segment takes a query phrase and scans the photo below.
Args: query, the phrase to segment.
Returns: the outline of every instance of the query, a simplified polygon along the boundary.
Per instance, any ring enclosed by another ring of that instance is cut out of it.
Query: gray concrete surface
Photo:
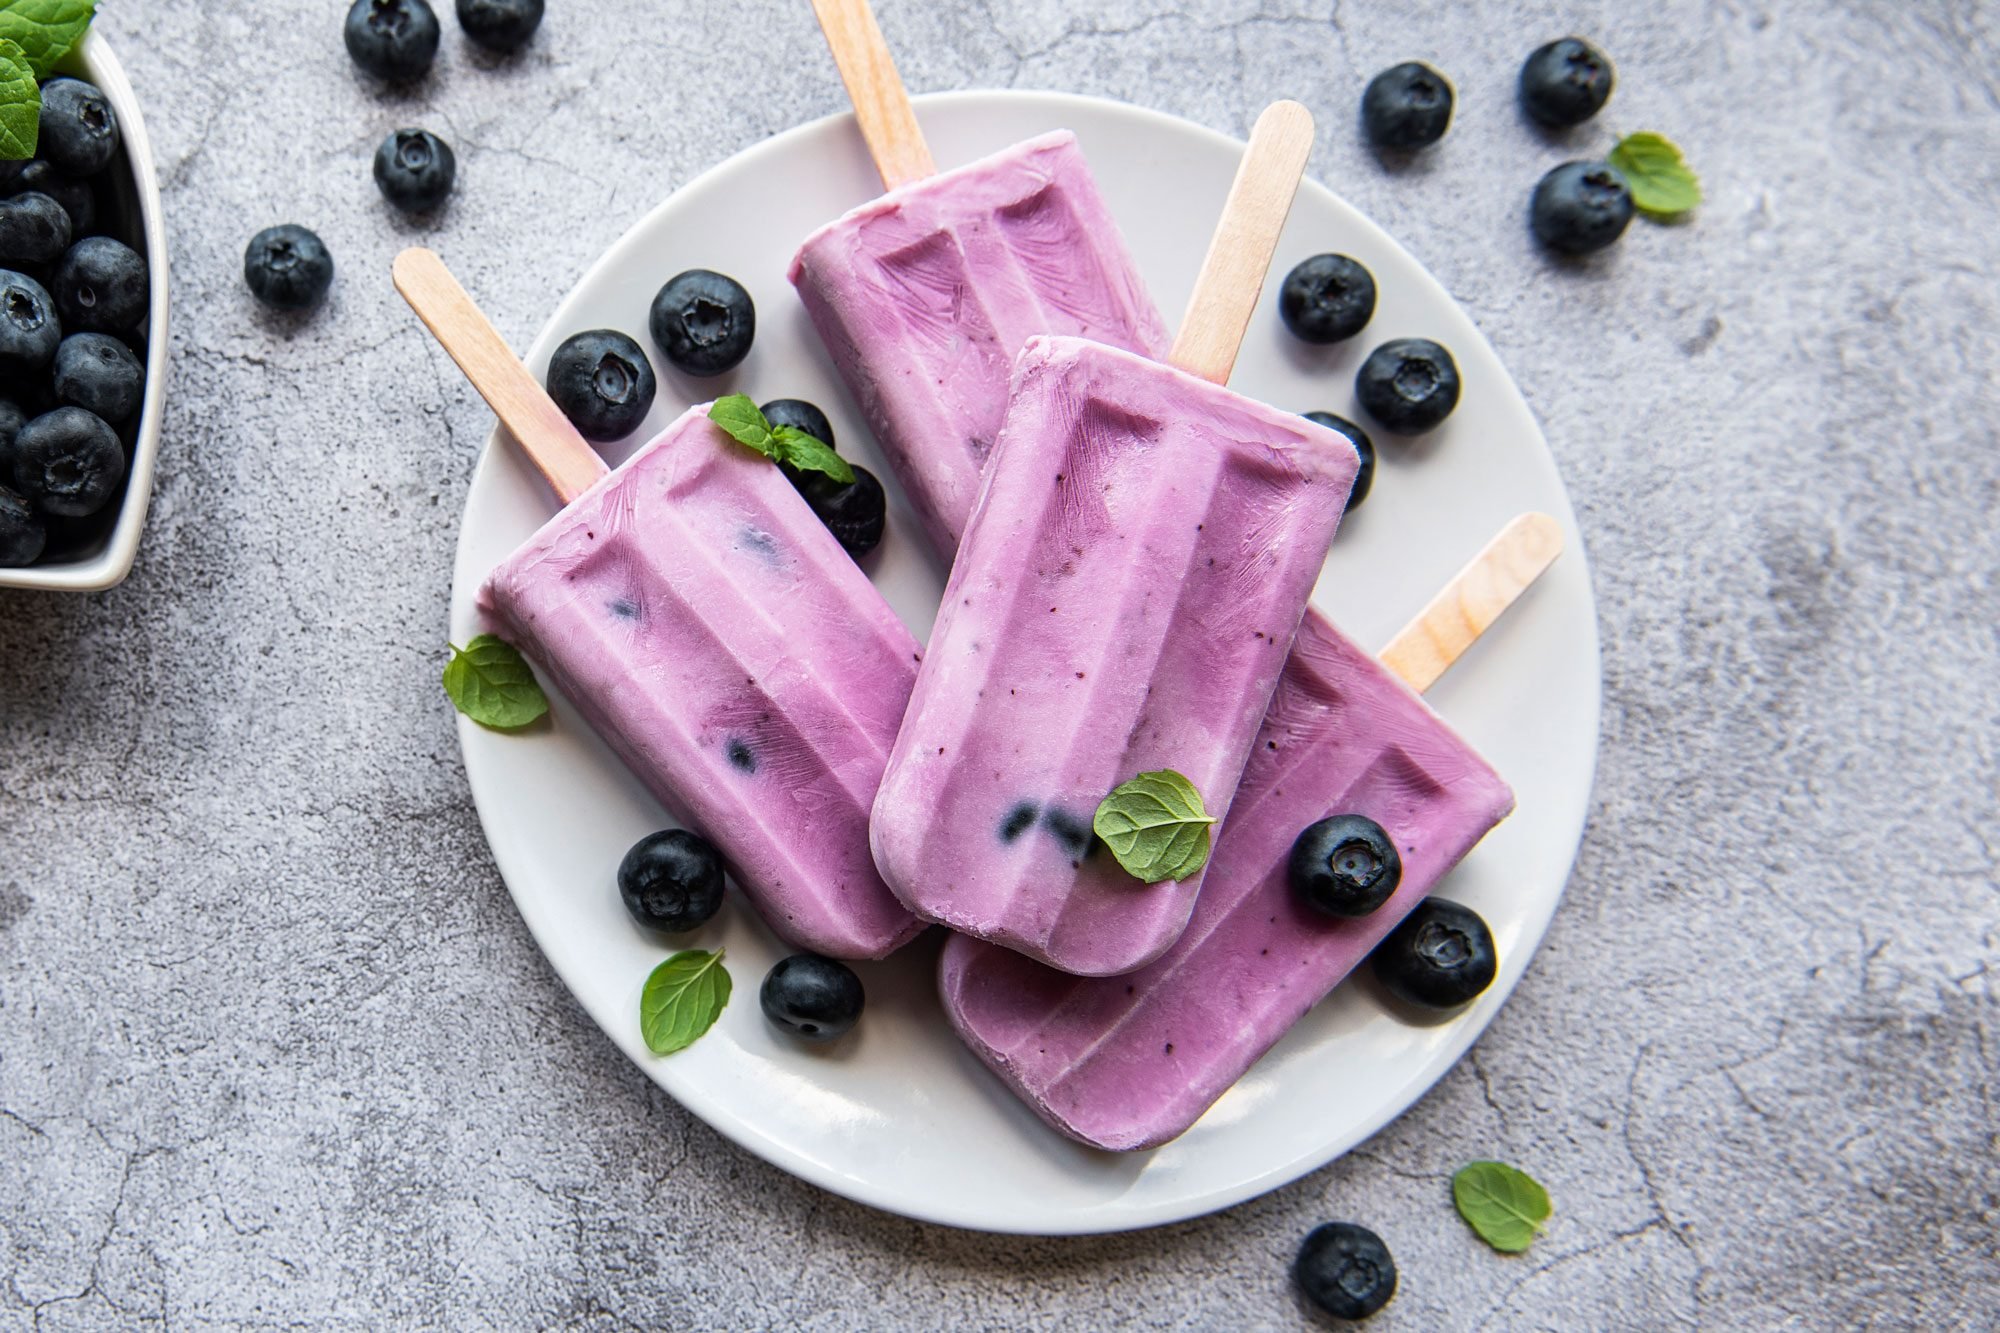
[[[175,373],[157,507],[132,581],[102,597],[0,597],[0,1327],[1288,1327],[1305,1323],[1285,1273],[1300,1234],[1331,1216],[1367,1221],[1391,1240],[1405,1279],[1380,1329],[1987,1328],[2000,1301],[1996,966],[2000,336],[2000,6],[1971,3],[1391,0],[881,0],[882,20],[917,90],[1000,84],[1111,94],[1240,134],[1273,90],[1303,96],[1323,126],[1314,168],[1409,244],[1480,320],[1546,425],[1589,535],[1604,623],[1606,713],[1598,791],[1581,859],[1542,958],[1476,1052],[1401,1121],[1337,1165],[1224,1215],[1147,1234],[1079,1241],[997,1239],[933,1229],[846,1204],[740,1153],[664,1098],[597,1033],[535,951],[486,854],[436,680],[457,514],[487,417],[376,274],[416,234],[380,206],[366,160],[386,129],[420,119],[454,139],[465,185],[435,234],[518,345],[594,256],[668,188],[753,141],[843,103],[803,0],[556,0],[533,50],[512,64],[471,56],[448,16],[440,66],[421,93],[382,94],[349,68],[334,0],[106,4],[103,19],[151,112],[174,246]],[[1644,227],[1592,265],[1553,265],[1524,236],[1525,190],[1566,149],[1519,122],[1510,85],[1525,51],[1569,29],[1596,35],[1620,64],[1611,126],[1663,128],[1686,145],[1711,194],[1692,226]],[[1369,73],[1415,54],[1457,76],[1461,112],[1440,152],[1392,176],[1359,146],[1352,111]],[[1450,1212],[1446,1173],[1474,1153],[1525,1164],[1551,1186],[1558,1220],[1525,1258],[1483,1251]],[[316,226],[344,265],[331,305],[303,322],[260,314],[238,277],[247,233],[277,219]]]

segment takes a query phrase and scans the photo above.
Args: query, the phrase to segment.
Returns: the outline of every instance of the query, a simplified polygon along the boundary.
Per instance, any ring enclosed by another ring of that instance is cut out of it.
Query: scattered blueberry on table
[[[1395,1262],[1380,1237],[1374,1231],[1354,1223],[1332,1222],[1315,1228],[1302,1243],[1294,1265],[1295,1279],[1308,1301],[1334,1318],[1353,1320],[1365,1319],[1382,1309],[1396,1293],[1398,1277]]]
[[[1294,890],[1304,902],[1329,917],[1352,919],[1370,915],[1387,902],[1399,885],[1402,869],[1399,852],[1383,828],[1367,816],[1347,814],[1326,817],[1305,828],[1295,842],[1288,863],[1288,877]]]
[[[709,841],[687,830],[670,829],[647,836],[630,848],[618,868],[617,881],[621,897],[633,920],[650,929],[671,933],[690,931],[712,919],[721,906],[724,892],[724,876],[721,856]]]
[[[672,365],[687,374],[699,377],[717,376],[739,365],[751,351],[756,325],[754,305],[745,287],[728,276],[705,269],[691,269],[677,275],[661,287],[652,304],[649,321],[650,334]]]
[[[1576,161],[1553,168],[1537,184],[1531,200],[1530,219],[1533,232],[1545,246],[1567,255],[1584,255],[1609,247],[1623,234],[1634,212],[1634,199],[1623,175],[1605,162]]]
[[[1383,344],[1372,352],[1356,374],[1356,394],[1363,408],[1390,432],[1403,435],[1420,434],[1436,427],[1449,416],[1459,400],[1461,385],[1458,369],[1448,350],[1430,339],[1401,337]]]
[[[1335,431],[1345,437],[1357,452],[1360,462],[1343,511],[1350,512],[1361,504],[1369,493],[1376,464],[1376,451],[1371,438],[1361,427],[1351,421],[1330,412],[1315,410],[1302,414],[1305,418]]]
[[[1539,46],[1524,63],[1519,77],[1519,99],[1524,110],[1537,122],[1555,128],[1575,126],[1589,120],[1604,106],[1612,93],[1615,76],[1611,61],[1583,38],[1568,37]]]
[[[818,1043],[833,1041],[848,1032],[860,1017],[866,999],[859,977],[843,962],[803,952],[780,961],[768,973],[760,989],[760,1004],[771,1023],[805,1040]]]
[[[378,188],[391,205],[407,213],[426,213],[439,207],[452,192],[456,177],[456,157],[449,145],[430,131],[414,128],[395,130],[380,143],[373,158],[373,176]]]
[[[456,0],[456,12],[460,26],[470,40],[487,49],[504,54],[517,51],[529,41],[541,22],[544,14],[544,0]]]
[[[549,394],[580,433],[588,439],[601,442],[622,438],[638,428],[652,405],[657,389],[656,377],[642,349],[632,338],[614,329],[594,329],[576,333],[560,344],[551,358],[545,382]]]
[[[1390,68],[1372,78],[1365,91],[1362,103],[1363,128],[1369,140],[1375,147],[1397,151],[1412,151],[1433,145],[1443,137],[1451,120],[1455,100],[1452,85],[1442,73],[1422,62],[1407,62]]]
[[[1312,256],[1290,269],[1279,290],[1279,310],[1286,327],[1299,339],[1317,345],[1332,344],[1355,336],[1366,326],[1376,309],[1377,287],[1369,270],[1350,256],[1330,253]]]
[[[1488,988],[1497,973],[1497,953],[1491,931],[1479,914],[1461,904],[1433,897],[1423,900],[1370,955],[1370,963],[1376,977],[1393,996],[1424,1008],[1451,1009],[1468,1002]]]
[[[344,27],[344,43],[355,64],[371,75],[392,82],[413,80],[428,71],[436,55],[441,35],[439,23],[427,0],[355,0],[347,15]]]
[[[317,305],[324,298],[334,276],[334,259],[320,238],[309,229],[293,224],[283,224],[258,231],[245,249],[244,278],[254,296],[266,305],[285,310],[303,310]]]

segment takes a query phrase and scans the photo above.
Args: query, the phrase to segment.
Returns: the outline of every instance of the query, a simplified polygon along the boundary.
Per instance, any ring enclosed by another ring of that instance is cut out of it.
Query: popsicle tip
[[[425,272],[434,272],[443,268],[443,262],[436,252],[424,246],[411,246],[399,252],[392,262],[392,278],[401,291],[411,279]]]
[[[1290,99],[1280,99],[1269,104],[1259,116],[1259,128],[1265,127],[1267,122],[1270,129],[1298,127],[1310,132],[1314,124],[1314,119],[1309,109],[1300,102]]]
[[[1540,568],[1545,568],[1560,555],[1564,547],[1564,535],[1559,521],[1552,516],[1542,512],[1526,512],[1511,522],[1509,535],[1520,551]]]

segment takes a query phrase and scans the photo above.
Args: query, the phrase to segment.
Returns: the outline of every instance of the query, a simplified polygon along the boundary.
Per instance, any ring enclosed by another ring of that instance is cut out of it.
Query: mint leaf
[[[1636,208],[1655,220],[1669,220],[1683,216],[1702,202],[1702,191],[1697,177],[1685,163],[1679,148],[1664,136],[1649,131],[1626,135],[1611,151],[1606,160],[1627,179]]]
[[[780,461],[801,472],[821,472],[842,485],[852,484],[856,478],[853,469],[833,448],[809,433],[789,425],[780,425],[772,432],[779,449],[777,456]]]
[[[1546,1190],[1529,1175],[1511,1166],[1493,1161],[1473,1161],[1459,1170],[1451,1180],[1456,1208],[1473,1230],[1494,1249],[1514,1254],[1527,1249],[1552,1213],[1552,1205]]]
[[[1172,770],[1146,771],[1117,787],[1098,805],[1092,827],[1127,872],[1146,884],[1182,880],[1200,871],[1209,856],[1213,818],[1205,814],[1200,793],[1186,777]]]
[[[724,951],[687,950],[673,955],[653,970],[643,988],[640,1007],[642,1034],[650,1050],[659,1055],[671,1054],[692,1044],[712,1027],[731,996],[732,981],[722,962]]]
[[[75,47],[87,31],[93,16],[95,0],[7,0],[4,8],[0,8],[0,39],[10,40],[19,47],[37,79],[47,78],[57,63]]]
[[[753,401],[747,396],[739,393],[720,398],[710,407],[709,418],[735,440],[774,460],[780,457],[779,448],[767,419]]]
[[[549,704],[527,663],[517,649],[494,635],[477,635],[463,650],[453,645],[453,655],[443,672],[443,685],[457,710],[479,724],[497,730],[518,730],[548,713]]]
[[[0,160],[21,160],[33,158],[38,142],[40,99],[39,87],[31,65],[21,47],[13,41],[0,38]]]
[[[739,393],[720,398],[710,407],[709,418],[735,440],[780,463],[802,472],[821,472],[843,485],[852,483],[855,479],[852,467],[840,457],[831,446],[802,430],[788,425],[773,427],[755,403],[747,396]]]

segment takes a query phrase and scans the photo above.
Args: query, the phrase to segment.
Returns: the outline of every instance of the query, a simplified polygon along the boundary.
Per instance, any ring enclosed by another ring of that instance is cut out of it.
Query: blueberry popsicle
[[[1260,117],[1170,365],[1075,337],[1030,338],[1015,368],[1011,399],[870,824],[876,860],[893,891],[920,916],[1017,950],[1063,971],[1099,976],[1138,969],[1167,950],[1186,924],[1202,872],[1142,884],[1093,838],[1093,816],[1108,793],[1139,774],[1170,769],[1189,781],[1214,819],[1226,811],[1338,522],[1359,459],[1338,433],[1227,391],[1225,381],[1312,140],[1309,114],[1282,102]]]
[[[936,550],[955,551],[1005,411],[1010,367],[1027,338],[1043,333],[1078,336],[1158,358],[1169,340],[1072,133],[1058,132],[1037,137],[965,166],[938,175],[866,0],[814,0],[888,193],[827,225],[804,241],[789,275],[858,408],[878,439]]]
[[[946,1013],[968,1046],[1051,1126],[1082,1143],[1113,1150],[1149,1149],[1182,1134],[1306,1012],[1335,987],[1513,806],[1512,793],[1495,772],[1416,694],[1555,557],[1561,536],[1553,521],[1533,514],[1512,524],[1376,663],[1321,619],[1304,624],[1259,736],[1188,929],[1160,960],[1128,976],[1096,980],[1065,975],[1004,949],[961,937],[950,941],[939,964]],[[1366,916],[1334,919],[1304,901],[1289,882],[1287,863],[1300,832],[1326,816],[1363,815],[1386,831],[1401,859],[1401,878],[1387,901]]]
[[[396,260],[396,284],[547,476],[565,507],[489,576],[480,606],[543,670],[660,800],[719,846],[742,888],[773,930],[795,946],[839,958],[880,958],[914,937],[922,925],[889,892],[871,863],[866,818],[915,675],[920,649],[896,615],[774,464],[730,439],[696,406],[614,471],[607,470],[483,319],[434,254],[412,249]]]

